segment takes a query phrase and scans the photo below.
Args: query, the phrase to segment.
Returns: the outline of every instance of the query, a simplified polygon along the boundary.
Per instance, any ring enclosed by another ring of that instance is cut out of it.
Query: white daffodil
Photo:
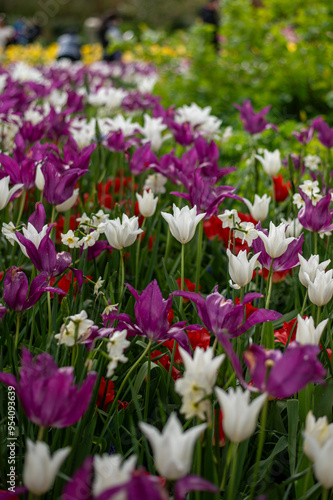
[[[175,384],[175,391],[182,396],[182,406],[180,412],[185,414],[185,418],[189,419],[195,416],[205,421],[210,410],[210,405],[207,397],[212,393],[214,385],[216,381],[218,370],[226,356],[222,355],[214,357],[213,349],[209,347],[206,351],[198,347],[194,350],[193,359],[183,348],[179,348],[185,369],[183,377],[178,379]]]
[[[136,240],[138,235],[142,233],[142,229],[139,229],[138,221],[138,217],[134,216],[130,218],[124,213],[122,216],[122,221],[118,218],[113,220],[109,220],[105,225],[105,233],[108,241],[110,245],[116,249],[120,250],[133,244]]]
[[[268,175],[273,176],[277,175],[281,167],[281,158],[280,151],[278,150],[273,151],[275,152],[269,152],[269,151],[265,149],[263,154],[265,155],[262,157],[258,155],[255,155],[255,158],[257,158],[263,166],[264,170]]]
[[[259,232],[255,227],[253,223],[243,221],[238,224],[238,229],[234,231],[234,237],[242,239],[242,243],[246,242],[249,246],[251,246],[254,239],[255,239],[259,236]]]
[[[76,237],[74,232],[71,230],[70,230],[66,233],[61,234],[61,239],[62,243],[70,248],[80,248],[79,237]]]
[[[225,210],[223,214],[217,216],[222,222],[222,227],[225,228],[229,228],[231,229],[237,226],[235,225],[241,222],[241,221],[236,210],[232,209],[233,210]]]
[[[64,344],[70,347],[74,346],[84,335],[88,335],[90,332],[90,328],[94,325],[93,321],[88,319],[88,316],[85,310],[83,310],[78,314],[67,317],[67,323],[65,323],[61,326],[60,333],[55,335],[55,337],[58,341],[59,344]]]
[[[96,245],[95,244],[98,240],[100,235],[100,231],[96,230],[91,232],[79,240],[79,243],[78,243],[80,247],[82,246],[84,250],[88,248],[89,247]]]
[[[324,320],[315,327],[313,317],[309,317],[304,319],[298,314],[297,319],[297,328],[295,340],[301,344],[306,344],[319,345],[320,338],[327,324],[328,319]]]
[[[184,432],[177,416],[173,413],[169,418],[162,432],[159,432],[156,428],[151,425],[142,422],[138,423],[140,428],[149,441],[153,451],[155,462],[155,466],[159,474],[169,480],[177,480],[183,477],[189,473],[191,468],[194,447],[196,441],[201,434],[206,429],[207,425],[203,424],[190,428]]]
[[[188,243],[193,237],[195,233],[196,228],[200,221],[205,217],[205,213],[197,215],[197,210],[195,205],[191,210],[187,205],[180,210],[174,203],[173,205],[173,215],[165,212],[161,212],[161,214],[168,224],[172,235],[181,243],[184,244]]]
[[[326,260],[319,264],[319,255],[311,255],[309,259],[307,260],[299,254],[298,254],[300,266],[299,273],[299,280],[307,289],[309,281],[314,282],[316,275],[317,270],[324,271],[330,263],[330,259]]]
[[[215,392],[223,413],[223,428],[226,435],[232,442],[239,443],[249,438],[254,433],[256,426],[259,414],[267,398],[267,394],[263,394],[256,398],[250,403],[250,393],[247,389],[244,393],[240,387],[235,390],[231,387],[227,393],[220,388],[215,388]]]
[[[272,258],[277,258],[281,256],[286,251],[288,246],[296,238],[292,237],[286,238],[286,225],[283,223],[276,227],[272,222],[270,222],[269,231],[268,237],[263,231],[258,231],[258,235],[264,243],[265,249],[268,255]]]
[[[130,341],[126,339],[127,334],[127,330],[123,330],[121,331],[115,331],[112,335],[107,344],[107,348],[108,354],[110,358],[110,362],[107,368],[107,377],[112,377],[116,368],[117,368],[118,362],[125,363],[129,360],[123,353],[126,348],[130,345]]]
[[[102,456],[96,455],[94,457],[94,477],[92,486],[93,496],[95,497],[99,496],[102,492],[113,487],[122,485],[123,484],[130,480],[132,472],[135,468],[137,460],[137,457],[133,455],[124,461],[122,456],[117,454],[111,455],[103,454]],[[121,492],[114,497],[118,500],[127,500],[126,492]]]
[[[249,283],[252,279],[254,269],[257,267],[257,259],[261,252],[256,254],[248,261],[247,255],[247,251],[240,251],[237,256],[232,254],[232,252],[227,248],[227,254],[229,261],[229,273],[231,278],[239,287],[243,287]]]
[[[314,171],[318,170],[319,165],[321,164],[321,160],[319,156],[315,155],[308,155],[304,157],[304,164],[306,168],[309,168],[309,170]]]
[[[7,206],[10,200],[14,193],[21,189],[23,186],[23,184],[18,184],[14,185],[11,189],[9,189],[10,177],[8,176],[3,178],[0,181],[0,210],[1,210]]]
[[[57,450],[51,458],[49,446],[47,444],[39,441],[34,443],[29,439],[27,439],[27,450],[25,457],[23,472],[23,483],[29,491],[35,495],[42,495],[48,491],[52,486],[59,469],[70,452],[70,447]]]
[[[261,197],[256,194],[255,193],[255,197],[253,205],[248,199],[244,198],[243,199],[249,210],[252,217],[257,221],[264,221],[266,218],[268,214],[270,201],[271,201],[271,197],[269,197],[265,194]]]
[[[158,197],[154,198],[154,194],[152,190],[148,190],[144,190],[142,197],[141,195],[137,193],[136,196],[138,201],[140,214],[144,217],[151,217],[155,212],[158,200]]]

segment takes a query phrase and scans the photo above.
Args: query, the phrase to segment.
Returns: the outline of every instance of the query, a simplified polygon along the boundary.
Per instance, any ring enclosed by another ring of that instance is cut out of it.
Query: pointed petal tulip
[[[308,282],[308,292],[310,301],[314,304],[320,307],[328,303],[331,299],[333,295],[333,270],[326,271],[317,269],[313,283],[305,272],[305,277]]]
[[[270,175],[271,177],[276,176],[280,169],[282,165],[280,151],[278,150],[273,151],[275,152],[269,152],[269,151],[265,149],[264,152],[264,158],[259,155],[255,155],[255,158],[261,163],[266,174]]]
[[[195,233],[196,228],[200,221],[205,217],[205,213],[197,215],[197,210],[195,205],[190,211],[188,206],[184,207],[180,210],[174,203],[173,205],[173,215],[163,212],[161,214],[168,224],[170,229],[171,234],[181,243],[184,244],[188,243],[193,237]]]
[[[311,255],[309,259],[307,260],[300,255],[298,255],[299,259],[300,266],[299,273],[299,279],[302,284],[307,288],[308,288],[309,279],[313,283],[315,279],[316,275],[317,269],[320,271],[324,271],[329,264],[330,264],[331,260],[329,259],[319,264],[319,255]]]
[[[333,487],[333,436],[329,439],[320,447],[313,436],[308,436],[307,440],[308,442],[308,447],[311,448],[311,452],[314,458],[314,473],[316,478],[324,488],[328,490]]]
[[[305,387],[309,382],[318,383],[323,383],[326,372],[323,366],[316,357],[319,352],[319,347],[311,345],[306,345],[302,346],[295,342],[292,342],[283,353],[277,350],[267,350],[262,346],[252,344],[244,354],[244,358],[249,370],[254,386],[262,392],[267,392],[272,396],[278,398],[288,398]]]
[[[218,401],[223,413],[223,429],[225,434],[232,442],[239,443],[249,438],[254,433],[256,426],[259,414],[267,398],[267,394],[263,394],[256,398],[250,403],[250,392],[248,391],[243,392],[239,386],[235,391],[232,387],[227,393],[218,387],[215,390]]]
[[[314,319],[311,317],[303,319],[299,314],[297,317],[297,328],[295,340],[302,345],[310,344],[315,345],[319,345],[320,338],[328,322],[328,319],[323,320],[315,329],[314,323]]]
[[[265,116],[268,112],[272,106],[267,106],[260,111],[259,113],[255,113],[250,100],[245,100],[242,106],[235,104],[234,105],[240,112],[240,117],[244,127],[245,131],[253,135],[261,132],[268,128],[273,128],[277,131],[276,126],[267,123]]]
[[[305,194],[300,188],[299,192],[305,203],[305,206],[301,208],[298,215],[298,219],[304,228],[309,230],[309,231],[318,233],[323,232],[330,232],[333,228],[332,218],[333,216],[333,211],[329,208],[331,201],[331,194],[327,192],[327,195],[322,198],[314,205],[313,204],[310,197]]]
[[[215,485],[208,481],[198,476],[192,475],[187,475],[177,481],[175,485],[174,496],[174,500],[185,500],[189,492],[194,491],[208,491],[212,493],[218,493],[218,489]]]
[[[41,233],[45,225],[46,217],[45,209],[42,203],[38,202],[35,206],[35,210],[30,216],[28,220],[28,223],[32,224],[36,229],[39,233]]]
[[[233,255],[231,251],[227,248],[227,254],[229,261],[229,273],[231,278],[235,283],[241,287],[243,287],[249,283],[252,279],[254,270],[257,266],[257,262],[260,252],[256,253],[248,262],[246,251],[240,251],[237,256]]]
[[[328,148],[332,148],[333,146],[333,129],[329,127],[327,123],[324,121],[322,117],[317,117],[317,118],[313,120],[312,124],[313,128],[317,131],[318,138],[321,143],[326,147]]]
[[[80,419],[87,409],[91,400],[92,392],[97,376],[96,372],[90,372],[80,387],[73,385],[74,378],[73,373],[73,367],[67,367],[59,368],[49,354],[43,353],[38,355],[34,361],[32,355],[27,349],[23,349],[22,362],[22,367],[19,372],[21,378],[15,383],[16,393],[27,416],[31,421],[39,426],[61,428],[69,426],[75,423]],[[0,380],[7,384],[12,381],[3,377],[4,373],[0,373]]]
[[[256,221],[260,221],[261,222],[265,220],[268,214],[270,201],[271,201],[271,197],[267,197],[266,193],[265,195],[264,193],[263,197],[259,197],[256,193],[253,205],[248,199],[244,198],[243,199],[244,203],[246,204],[249,210],[251,215]]]
[[[23,482],[30,492],[34,493],[36,495],[41,495],[50,490],[54,482],[59,469],[70,452],[70,447],[57,450],[51,458],[50,454],[50,450],[47,444],[43,442],[38,442],[34,443],[29,439],[27,439],[27,451],[25,457],[23,472]]]
[[[205,423],[191,428],[184,432],[177,416],[173,413],[169,418],[161,434],[154,426],[142,422],[138,423],[140,428],[150,442],[153,452],[157,471],[163,476],[170,480],[176,480],[184,476],[190,471],[195,443],[207,426]]]
[[[136,240],[138,235],[144,231],[141,229],[139,229],[138,217],[134,216],[130,218],[124,213],[122,216],[122,221],[118,218],[113,220],[109,220],[105,225],[105,232],[109,245],[118,250],[122,250],[124,248],[132,245]]]
[[[18,184],[14,185],[10,190],[9,187],[10,177],[8,176],[9,177],[5,177],[0,180],[0,210],[1,210],[7,206],[11,198],[18,190],[22,189],[23,185],[24,184]]]

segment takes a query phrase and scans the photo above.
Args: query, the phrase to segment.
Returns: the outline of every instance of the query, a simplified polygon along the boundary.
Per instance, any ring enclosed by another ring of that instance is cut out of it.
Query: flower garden
[[[325,114],[304,96],[299,115],[282,116],[284,104],[277,98],[273,84],[261,100],[244,91],[218,111],[203,73],[196,72],[207,92],[192,101],[192,75],[198,62],[191,54],[193,46],[180,43],[179,34],[164,46],[147,39],[141,46],[127,47],[123,62],[101,63],[99,46],[86,46],[84,62],[55,61],[55,46],[18,48],[3,53],[0,71],[0,204],[1,215],[0,258],[0,499],[123,500],[313,499],[333,497],[333,426],[332,301],[333,294],[332,243],[332,159],[333,137],[329,111]],[[227,38],[219,55],[205,43],[200,56],[222,76],[223,59],[234,50]],[[300,37],[290,41],[284,33],[287,53],[295,59],[301,46],[317,51],[311,40]],[[198,47],[210,33],[196,26],[189,39]],[[226,93],[233,98],[229,75],[224,83]],[[258,16],[267,21],[267,14],[258,9]],[[227,121],[219,111],[226,106]],[[178,90],[173,106],[171,95]]]

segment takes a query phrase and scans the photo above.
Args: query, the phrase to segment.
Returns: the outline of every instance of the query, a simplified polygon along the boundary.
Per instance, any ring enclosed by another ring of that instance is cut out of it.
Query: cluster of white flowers
[[[85,310],[82,310],[79,314],[73,315],[66,318],[66,322],[62,325],[60,329],[60,333],[56,334],[55,337],[58,341],[59,344],[64,344],[70,347],[74,346],[77,342],[81,340],[90,334],[90,330],[94,323],[93,321],[88,319],[88,316]]]
[[[222,228],[229,228],[234,230],[234,236],[241,239],[243,244],[245,240],[245,242],[251,247],[253,240],[258,237],[258,232],[255,228],[254,223],[250,222],[241,221],[236,210],[232,209],[233,210],[225,210],[223,214],[219,215],[218,217],[222,222]]]
[[[312,203],[314,206],[322,199],[322,195],[320,194],[319,181],[305,180],[304,183],[299,186],[302,191],[311,199]],[[293,202],[299,209],[303,207],[305,203],[303,199],[299,193],[295,193],[293,196]]]
[[[213,139],[218,137],[222,121],[215,116],[210,114],[212,109],[210,106],[204,108],[200,108],[197,104],[193,103],[190,105],[185,105],[181,107],[176,110],[175,119],[176,123],[182,124],[188,122],[191,126],[191,127],[197,131],[199,131],[202,136]]]
[[[163,118],[151,118],[148,114],[144,114],[144,125],[139,127],[140,132],[143,136],[142,143],[150,142],[150,146],[153,151],[158,151],[160,148],[163,142],[171,137],[171,134],[162,135],[162,132],[167,129],[167,125],[163,123]]]
[[[70,230],[66,233],[61,233],[61,239],[62,243],[70,248],[80,248],[87,249],[87,248],[95,245],[101,234],[105,233],[105,228],[109,218],[109,214],[104,213],[105,212],[101,209],[90,217],[84,212],[81,217],[77,218],[79,225],[77,231],[82,237],[80,238],[76,236],[73,230]]]
[[[306,168],[309,168],[309,170],[314,171],[318,170],[319,165],[321,164],[321,160],[319,156],[315,155],[308,155],[304,157],[304,164]]]
[[[299,277],[300,282],[308,289],[309,298],[311,302],[318,306],[326,305],[331,299],[333,295],[333,271],[332,269],[325,271],[330,262],[329,259],[319,264],[319,255],[311,255],[308,260],[304,259],[299,253],[299,260],[300,264]]]
[[[123,353],[126,348],[130,345],[130,341],[126,340],[127,330],[123,330],[121,331],[115,331],[112,335],[107,344],[107,349],[110,360],[107,369],[107,377],[112,377],[116,368],[117,368],[118,362],[125,363],[129,360]]]
[[[176,392],[181,395],[182,399],[181,413],[185,414],[185,418],[189,419],[196,416],[202,420],[210,419],[211,406],[208,397],[212,394],[214,385],[216,381],[218,370],[226,356],[222,355],[214,357],[214,353],[213,348],[209,347],[206,351],[202,348],[198,347],[194,350],[193,359],[184,349],[180,348],[181,355],[185,369],[183,377],[176,380],[175,387]]]

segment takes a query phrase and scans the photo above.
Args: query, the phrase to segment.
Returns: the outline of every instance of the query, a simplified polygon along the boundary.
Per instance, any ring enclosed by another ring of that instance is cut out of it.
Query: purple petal
[[[210,482],[198,476],[194,475],[188,475],[178,480],[175,485],[175,500],[184,500],[187,494],[191,491],[209,491],[213,493],[218,493],[218,487]]]
[[[93,457],[88,457],[80,468],[75,474],[69,483],[67,483],[63,491],[62,500],[92,500],[92,492],[93,470]]]
[[[38,202],[35,205],[35,210],[30,216],[28,220],[28,224],[30,222],[36,229],[39,233],[41,232],[45,223],[46,218],[45,209],[42,203]]]

